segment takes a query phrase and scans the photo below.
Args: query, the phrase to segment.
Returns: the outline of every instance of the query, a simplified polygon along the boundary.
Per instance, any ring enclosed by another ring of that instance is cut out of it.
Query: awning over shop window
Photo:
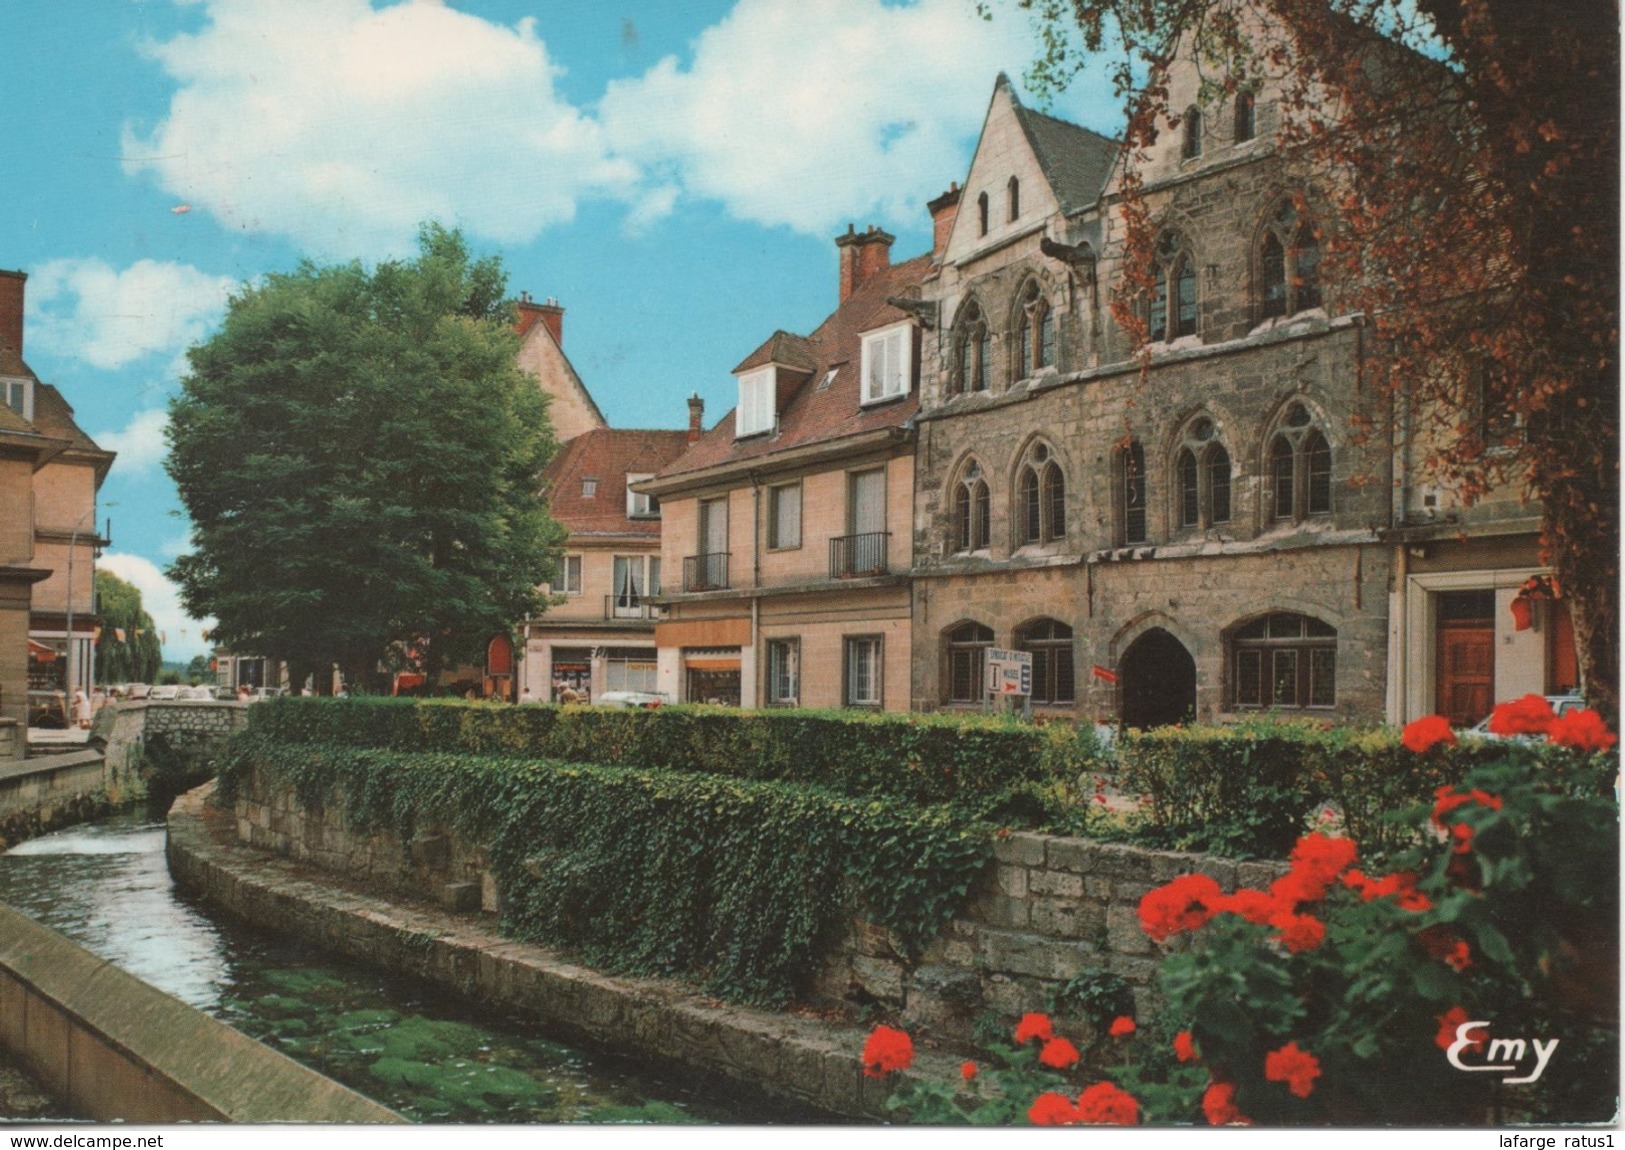
[[[29,638],[28,643],[29,658],[39,662],[53,662],[61,656],[55,649]]]
[[[685,665],[688,669],[706,671],[741,671],[741,659],[737,657],[702,657],[685,659]]]

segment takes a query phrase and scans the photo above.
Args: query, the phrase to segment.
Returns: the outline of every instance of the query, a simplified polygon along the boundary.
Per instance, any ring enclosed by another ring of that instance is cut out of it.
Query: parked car
[[[288,694],[288,689],[284,687],[259,687],[253,689],[251,699],[256,701],[284,696]]]
[[[146,696],[150,701],[175,700],[180,697],[181,686],[173,684],[165,684],[152,687]]]
[[[137,700],[147,698],[151,689],[150,685],[143,683],[131,683],[124,686],[123,695],[125,699]]]
[[[662,693],[631,691],[610,691],[602,693],[595,702],[598,706],[627,709],[655,709],[668,704],[669,700]]]
[[[51,690],[28,690],[28,727],[48,729],[65,729],[70,726],[68,698],[64,692]]]
[[[1551,706],[1554,713],[1560,717],[1570,711],[1585,708],[1585,699],[1579,694],[1545,695],[1547,703]],[[1468,729],[1467,733],[1489,739],[1532,739],[1534,736],[1518,735],[1507,736],[1494,733],[1489,729],[1490,717],[1486,717]]]
[[[215,698],[213,689],[202,685],[181,686],[177,698],[182,700],[211,701]]]
[[[232,688],[224,686],[215,686],[211,692],[211,697],[217,701],[235,701],[237,698],[237,692]]]

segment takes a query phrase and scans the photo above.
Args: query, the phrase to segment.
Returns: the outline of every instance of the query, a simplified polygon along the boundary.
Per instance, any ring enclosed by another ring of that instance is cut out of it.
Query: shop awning
[[[29,658],[36,661],[45,663],[52,662],[61,657],[55,649],[29,638],[28,643]]]
[[[737,657],[700,657],[685,660],[685,666],[690,670],[713,671],[741,671],[741,659]]]

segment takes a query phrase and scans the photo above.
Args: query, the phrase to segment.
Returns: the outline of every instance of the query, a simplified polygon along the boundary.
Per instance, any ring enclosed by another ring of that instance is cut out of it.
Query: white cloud
[[[969,151],[1000,69],[1018,72],[1033,56],[1034,42],[1026,20],[1012,12],[988,23],[979,19],[968,0],[923,0],[903,6],[872,0],[741,0],[727,17],[697,38],[688,67],[668,56],[639,78],[611,83],[599,109],[609,140],[619,153],[639,160],[696,196],[719,199],[739,218],[826,235],[848,222],[924,226],[924,203],[964,176]]]
[[[74,357],[98,368],[115,369],[153,354],[174,356],[202,338],[221,313],[236,282],[228,277],[212,276],[189,265],[143,259],[121,270],[98,258],[53,260],[36,267],[30,274],[27,299],[30,340],[53,354]]]
[[[214,627],[214,620],[194,620],[185,613],[176,587],[154,563],[142,557],[125,553],[107,553],[98,561],[99,566],[135,586],[141,593],[143,607],[151,617],[164,638],[163,653],[166,660],[188,660],[195,655],[208,652],[209,644],[203,639],[203,630]]]
[[[424,219],[436,218],[497,242],[526,242],[550,224],[570,220],[581,196],[627,196],[638,180],[635,167],[608,155],[598,124],[556,93],[557,69],[531,18],[506,28],[454,10],[434,0],[412,0],[375,9],[369,0],[205,0],[207,26],[147,48],[178,85],[165,118],[149,133],[125,126],[125,170],[150,174],[167,192],[234,229],[280,233],[325,256],[400,254]]]
[[[164,436],[168,421],[167,411],[162,409],[149,409],[135,414],[123,430],[96,433],[91,436],[101,448],[118,453],[114,466],[124,477],[147,472],[159,466],[165,455],[167,447]]]

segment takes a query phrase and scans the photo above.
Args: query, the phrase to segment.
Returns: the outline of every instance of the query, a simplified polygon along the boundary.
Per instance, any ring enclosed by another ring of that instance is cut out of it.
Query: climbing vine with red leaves
[[[1145,344],[1143,309],[1156,234],[1137,167],[1159,132],[1179,127],[1179,110],[1169,107],[1167,76],[1176,53],[1195,54],[1206,99],[1268,84],[1280,93],[1277,156],[1317,199],[1329,308],[1367,317],[1371,401],[1355,432],[1393,435],[1408,446],[1419,479],[1446,485],[1468,503],[1509,488],[1542,505],[1542,558],[1553,566],[1571,607],[1585,689],[1608,720],[1618,715],[1618,12],[1611,0],[1545,5],[1519,0],[1010,0],[1030,15],[1040,43],[1029,77],[1041,91],[1058,91],[1078,70],[1105,62],[1128,111],[1120,209],[1126,231],[1122,279],[1114,291],[1113,316],[1138,347]]]

